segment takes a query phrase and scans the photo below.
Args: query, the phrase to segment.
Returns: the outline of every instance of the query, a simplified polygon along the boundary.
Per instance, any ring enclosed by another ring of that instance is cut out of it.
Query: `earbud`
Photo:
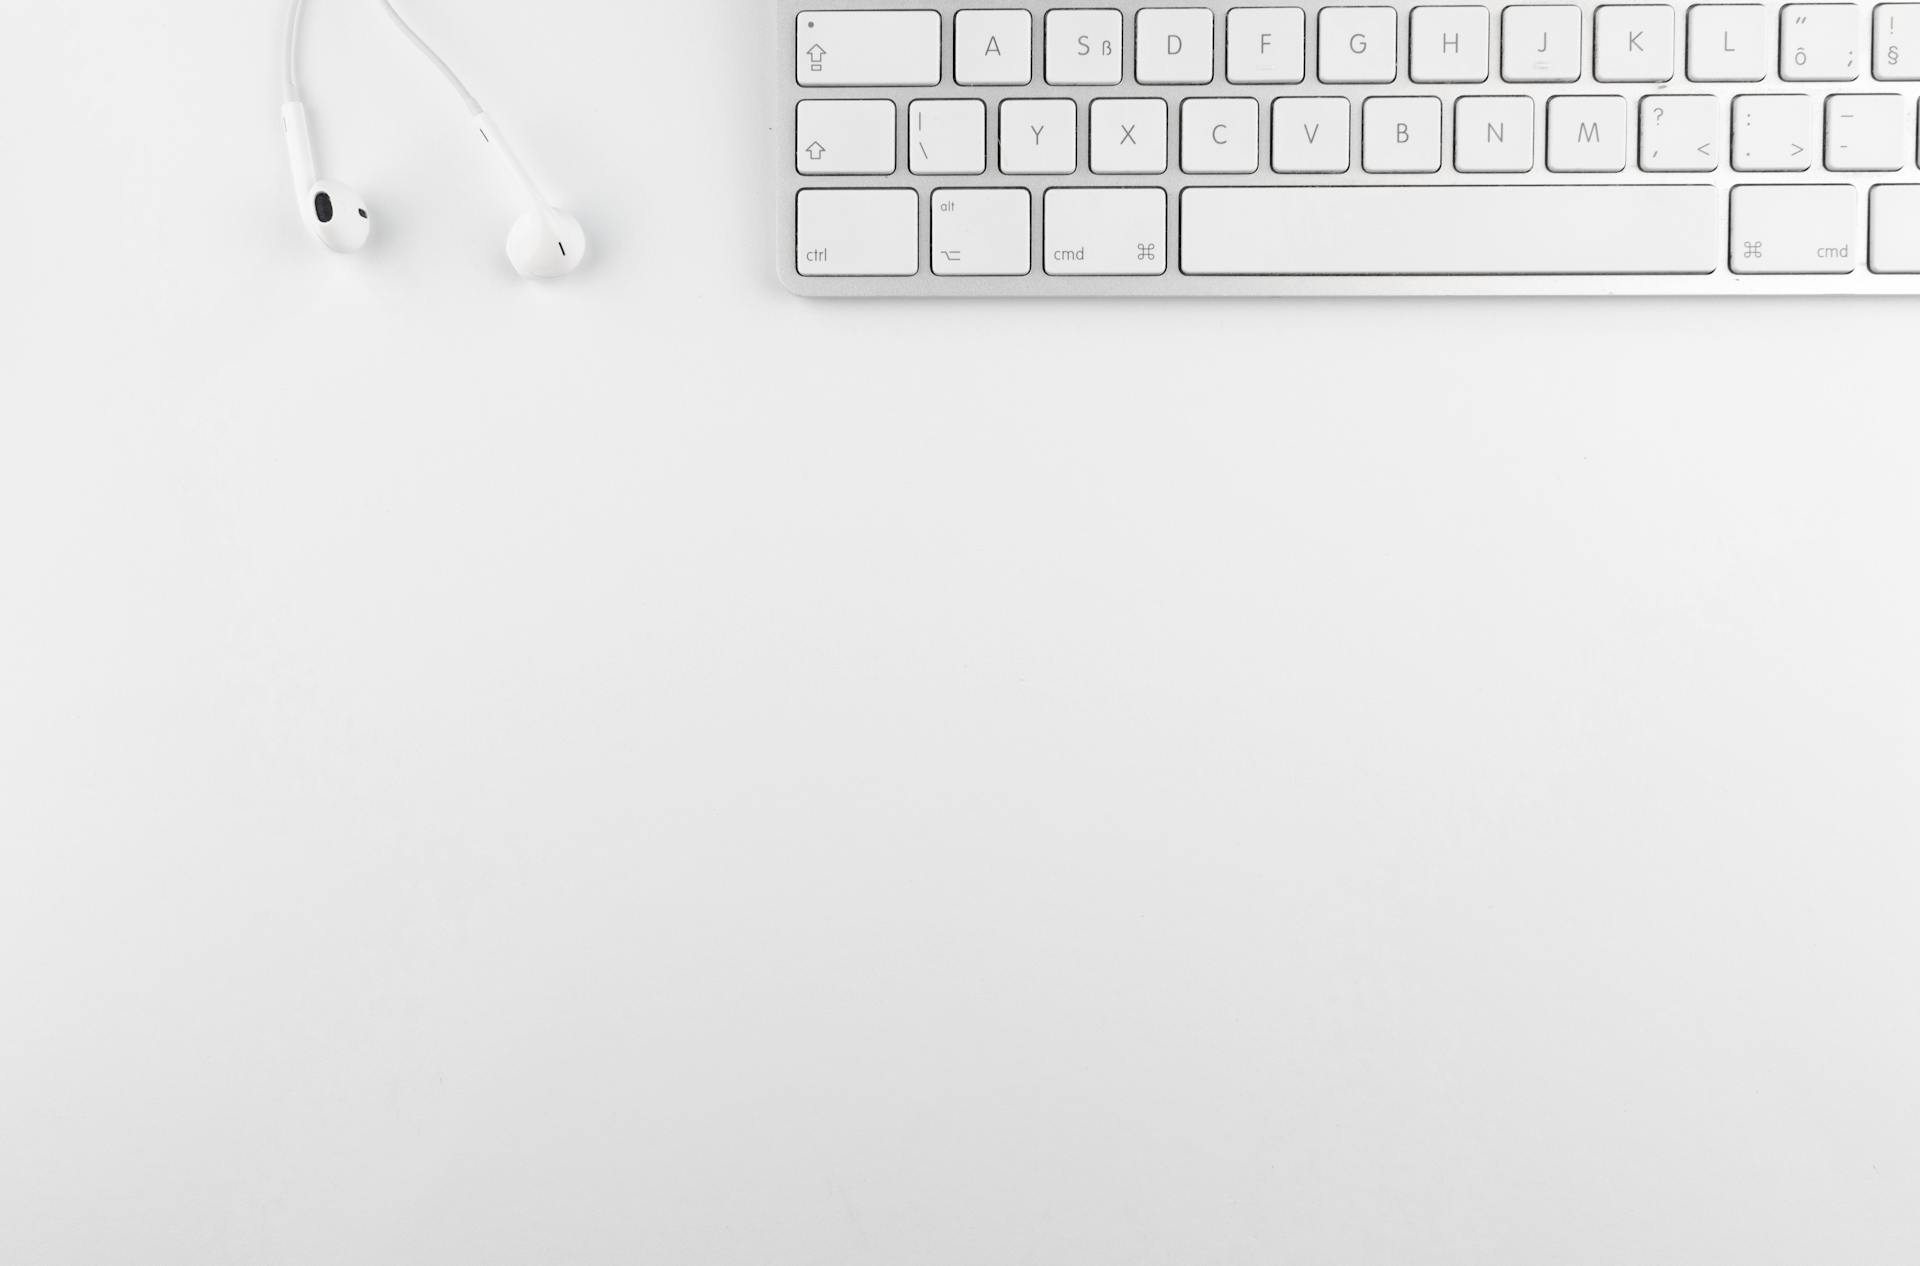
[[[522,277],[532,279],[552,279],[564,276],[576,269],[584,259],[586,251],[584,230],[576,218],[565,212],[549,208],[529,211],[517,220],[510,232],[506,249],[509,260]]]
[[[311,187],[305,210],[309,229],[322,244],[335,253],[350,254],[361,250],[369,241],[371,226],[369,214],[360,195],[343,185],[327,181],[317,181]]]
[[[283,114],[295,194],[303,221],[316,240],[333,252],[347,254],[361,250],[368,242],[372,224],[364,200],[348,186],[316,178],[311,138],[305,108],[300,102],[287,102]]]
[[[553,206],[538,189],[524,165],[459,78],[406,21],[389,0],[379,0],[395,25],[445,77],[464,102],[483,142],[503,159],[531,208],[514,223],[506,244],[507,257],[519,276],[532,279],[558,278],[575,271],[585,259],[587,247],[584,229],[572,215]],[[372,225],[364,201],[347,186],[318,179],[307,115],[301,96],[298,73],[300,33],[305,0],[288,0],[283,118],[296,198],[308,229],[329,251],[355,253],[367,245]]]
[[[532,205],[511,227],[506,247],[507,257],[518,274],[527,279],[554,279],[573,273],[585,259],[588,250],[584,230],[576,217],[549,204],[513,149],[485,113],[477,113],[472,120],[482,141],[501,158]]]

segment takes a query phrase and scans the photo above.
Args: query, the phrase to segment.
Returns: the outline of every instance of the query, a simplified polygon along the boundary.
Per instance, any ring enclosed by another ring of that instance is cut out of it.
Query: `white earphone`
[[[289,100],[282,109],[296,198],[308,230],[327,248],[338,253],[353,253],[364,247],[370,237],[370,218],[362,198],[344,185],[318,179],[305,106],[297,100]]]
[[[520,159],[468,89],[430,46],[405,21],[389,0],[378,0],[396,25],[450,82],[468,108],[480,140],[502,159],[528,200],[529,208],[513,225],[506,244],[507,257],[516,271],[525,278],[552,279],[572,273],[584,261],[587,249],[584,231],[576,217],[553,206],[543,195]],[[283,118],[296,197],[304,224],[320,243],[336,253],[352,253],[364,248],[373,226],[364,200],[348,186],[318,178],[308,118],[298,83],[299,38],[305,0],[290,0],[286,44],[286,96]]]

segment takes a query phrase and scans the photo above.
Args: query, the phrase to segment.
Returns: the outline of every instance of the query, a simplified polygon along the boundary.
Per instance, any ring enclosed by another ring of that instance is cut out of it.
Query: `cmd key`
[[[1858,252],[1854,238],[1859,195],[1852,185],[1742,185],[1731,191],[1731,268],[1737,274],[1846,274],[1855,270]]]

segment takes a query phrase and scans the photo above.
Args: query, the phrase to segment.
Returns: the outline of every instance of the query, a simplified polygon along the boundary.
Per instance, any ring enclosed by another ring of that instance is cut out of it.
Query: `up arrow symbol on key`
[[[816,141],[807,148],[806,152],[811,160],[816,162],[820,161],[826,151],[824,146]]]

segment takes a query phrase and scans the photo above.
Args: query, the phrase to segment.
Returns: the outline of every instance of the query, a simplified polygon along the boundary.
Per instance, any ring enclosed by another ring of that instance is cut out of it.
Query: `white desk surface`
[[[1328,302],[925,306],[804,304],[772,283],[766,187],[768,4],[414,0],[408,7],[594,234],[592,270],[544,290],[514,281],[498,254],[514,210],[445,90],[365,2],[313,0],[307,71],[325,173],[360,186],[381,218],[377,250],[347,261],[319,254],[290,213],[277,113],[278,4],[10,1],[0,42],[6,267],[0,324],[0,1260],[34,1266],[572,1265],[1908,1266],[1920,1256],[1920,438],[1914,302]]]

